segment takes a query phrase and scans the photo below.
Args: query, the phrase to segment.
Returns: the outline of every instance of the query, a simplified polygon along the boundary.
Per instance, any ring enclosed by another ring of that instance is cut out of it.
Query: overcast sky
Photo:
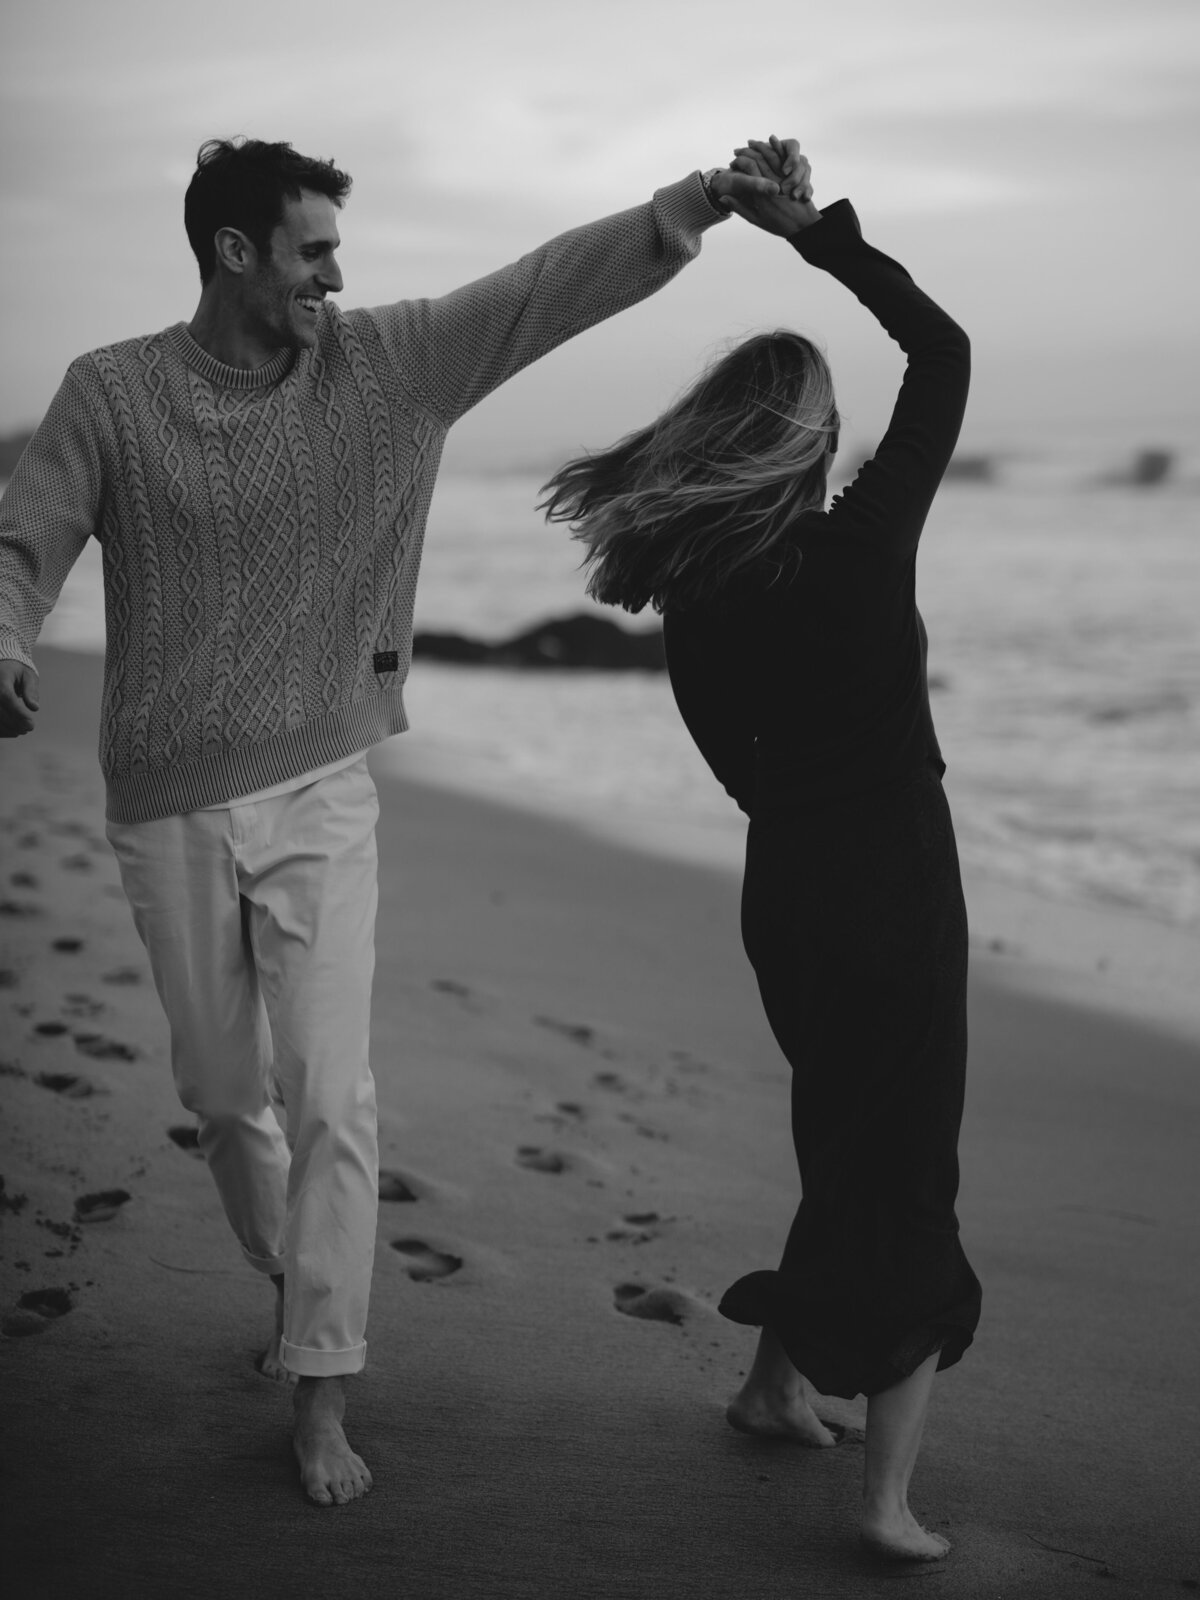
[[[973,335],[977,375],[964,441],[970,448],[1028,446],[1044,434],[1192,445],[1200,432],[1200,329],[1194,284],[1200,239],[1200,5],[1194,0],[905,0],[742,8],[719,0],[223,0],[8,0],[0,75],[4,101],[0,433],[37,420],[74,354],[192,316],[199,285],[182,227],[182,195],[203,138],[244,132],[336,160],[356,181],[341,223],[345,306],[440,292],[502,263],[564,228],[633,203],[694,168],[720,164],[749,135],[796,135],[813,162],[817,202],[851,196],[870,239],[901,260]],[[727,337],[784,321],[820,337],[830,352],[850,433],[868,439],[885,421],[900,368],[888,342],[858,305],[779,242],[732,220],[707,236],[701,258],[660,294],[526,372],[461,423],[454,460],[548,459],[582,443],[597,445],[652,415]]]

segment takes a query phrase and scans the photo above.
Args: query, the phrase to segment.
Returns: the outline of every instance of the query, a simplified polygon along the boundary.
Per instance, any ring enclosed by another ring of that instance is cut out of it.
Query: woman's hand
[[[787,237],[820,220],[821,214],[812,201],[811,166],[794,139],[781,141],[772,134],[769,142],[753,140],[736,151],[729,172],[774,181],[779,187],[777,193],[733,194],[719,186],[722,173],[715,174],[711,184],[713,191],[722,196],[725,207],[765,231]]]

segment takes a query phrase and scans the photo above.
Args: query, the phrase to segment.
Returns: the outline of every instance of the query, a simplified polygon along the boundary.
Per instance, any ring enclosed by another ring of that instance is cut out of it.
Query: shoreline
[[[971,932],[972,958],[998,983],[1148,1022],[1200,1042],[1200,933],[1165,920],[1143,907],[1041,894],[1033,887],[963,866],[963,879]],[[447,792],[577,829],[587,836],[636,855],[693,867],[740,883],[744,858],[745,820],[730,801],[727,821],[681,818],[549,795],[439,742],[419,726],[373,747],[369,758],[377,779]],[[93,698],[98,709],[98,683],[89,675],[87,696],[74,695],[68,725],[71,736],[95,743]],[[96,660],[94,650],[53,644],[39,648],[39,658],[48,657],[54,678],[62,668],[67,682],[76,683],[79,660]],[[953,777],[946,784],[952,812],[955,808]]]
[[[969,914],[973,960],[986,962],[991,978],[1169,1027],[1200,1041],[1200,938],[1139,908],[1053,898],[1028,887],[964,868],[963,879]],[[583,805],[541,793],[518,782],[498,782],[495,771],[438,746],[416,728],[373,750],[372,769],[386,780],[444,790],[570,826],[626,851],[684,864],[740,882],[744,857],[745,821],[732,805],[727,825],[651,815],[594,803]]]

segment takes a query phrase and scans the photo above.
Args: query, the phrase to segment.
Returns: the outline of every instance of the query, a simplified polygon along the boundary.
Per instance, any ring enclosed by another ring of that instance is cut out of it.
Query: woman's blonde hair
[[[830,369],[823,353],[808,339],[787,329],[750,337],[711,365],[682,397],[649,426],[626,437],[606,451],[567,461],[543,487],[540,507],[550,522],[567,522],[586,548],[582,565],[591,569],[586,591],[597,600],[637,612],[649,603],[656,611],[710,601],[736,574],[755,566],[771,571],[771,581],[795,575],[802,555],[787,529],[800,512],[824,506],[828,465],[836,446],[839,424]]]

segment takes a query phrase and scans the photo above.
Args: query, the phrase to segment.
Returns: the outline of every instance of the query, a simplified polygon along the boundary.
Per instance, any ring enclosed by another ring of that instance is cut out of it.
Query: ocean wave
[[[1171,922],[1200,926],[1200,638],[1193,613],[1200,588],[1200,539],[1196,500],[1171,489],[1139,498],[1135,491],[1022,489],[959,483],[938,497],[922,543],[917,593],[928,628],[935,713],[964,861],[977,869],[1068,898],[1129,903]],[[523,673],[415,663],[408,690],[409,712],[423,736],[491,784],[538,794],[565,809],[587,803],[667,822],[676,817],[720,830],[733,810],[686,735],[664,678],[647,673]],[[576,544],[537,518],[532,477],[442,477],[435,494],[418,601],[418,627],[492,638],[519,633],[545,618],[580,612],[613,617],[584,598]],[[43,638],[71,648],[104,649],[99,553],[93,542],[75,570]]]

